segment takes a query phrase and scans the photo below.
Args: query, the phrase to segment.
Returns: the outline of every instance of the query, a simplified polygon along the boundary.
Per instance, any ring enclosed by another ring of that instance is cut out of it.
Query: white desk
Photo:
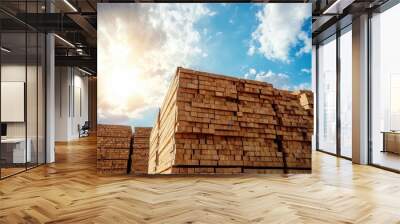
[[[1,140],[2,147],[12,147],[13,153],[13,163],[20,163],[31,162],[31,156],[32,158],[31,151],[31,145],[32,143],[30,138],[27,138],[27,142],[26,153],[25,150],[25,138],[6,138]]]

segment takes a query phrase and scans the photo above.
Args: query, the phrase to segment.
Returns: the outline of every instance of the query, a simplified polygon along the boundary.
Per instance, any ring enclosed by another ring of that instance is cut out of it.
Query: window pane
[[[318,87],[319,91],[318,102],[318,139],[319,137],[318,145],[319,149],[322,150],[333,153],[336,153],[336,42],[334,36],[331,41],[319,46],[318,53]]]
[[[340,77],[340,110],[341,132],[341,155],[351,158],[352,156],[352,34],[351,30],[341,35],[340,40],[340,70],[341,68]]]
[[[376,164],[394,169],[400,170],[400,116],[399,107],[400,85],[400,66],[398,54],[400,51],[400,33],[397,28],[400,20],[400,3],[392,8],[380,14],[376,14],[372,19],[372,64],[372,78],[371,82],[372,88],[371,110],[372,128],[372,162]]]

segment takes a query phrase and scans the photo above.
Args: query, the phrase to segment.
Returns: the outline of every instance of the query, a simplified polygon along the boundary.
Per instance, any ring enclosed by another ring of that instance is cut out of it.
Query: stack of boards
[[[165,98],[150,136],[149,167],[149,173],[154,174],[230,173],[268,173],[293,171],[298,172],[308,172],[311,168],[311,140],[313,128],[312,91],[298,91],[294,92],[276,89],[269,83],[223,76],[181,68],[178,69]]]
[[[133,139],[132,144],[133,150],[131,158],[132,161],[131,166],[131,172],[135,174],[147,174],[148,172],[149,147],[149,139],[152,128],[146,127],[135,127],[135,130],[133,134]]]
[[[97,127],[97,173],[106,175],[111,174],[126,174],[127,172],[128,162],[130,154],[131,144],[132,131],[130,126],[114,125],[105,125],[99,124]]]

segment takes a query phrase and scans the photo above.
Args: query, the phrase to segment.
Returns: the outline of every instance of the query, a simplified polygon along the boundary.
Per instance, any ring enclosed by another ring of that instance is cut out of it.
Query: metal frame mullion
[[[372,12],[368,10],[367,31],[367,45],[368,49],[367,58],[367,67],[368,65],[367,74],[367,81],[368,85],[367,94],[367,117],[368,121],[367,128],[368,135],[367,138],[368,144],[367,146],[368,150],[367,161],[369,165],[373,165],[373,156],[372,135],[372,96],[371,98],[372,90],[372,72],[372,66],[371,62],[372,50],[372,32],[371,28]]]
[[[340,98],[341,92],[340,85],[341,79],[340,50],[340,42],[341,30],[337,28],[336,35],[336,152],[337,156],[341,157],[341,109],[340,111],[341,96]]]
[[[37,58],[36,65],[36,166],[40,165],[39,164],[39,34],[40,33],[36,32],[36,60]],[[39,1],[37,0],[36,3],[36,12],[39,13]]]
[[[315,136],[316,146],[316,150],[319,150],[319,107],[318,109],[319,101],[319,44],[317,44],[316,47],[316,55],[315,53],[316,61],[316,68],[315,72],[316,78],[315,76],[316,87],[316,91],[315,96],[316,94],[315,109],[315,115],[316,119],[315,120],[316,124],[315,126],[316,130],[315,132],[316,138]]]
[[[24,106],[24,110],[25,130],[25,170],[29,169],[28,168],[27,163],[27,146],[28,148],[27,135],[28,130],[27,127],[28,122],[27,119],[27,88],[28,88],[27,84],[28,78],[27,79],[28,67],[28,25],[25,23],[25,67],[25,90],[24,97],[25,95]],[[25,2],[25,21],[27,21],[27,0]]]
[[[42,82],[44,82],[44,87],[43,85],[44,91],[44,97],[43,101],[44,105],[44,112],[43,110],[44,116],[44,137],[43,135],[44,141],[44,159],[43,164],[47,164],[47,144],[48,146],[47,139],[47,124],[48,126],[47,117],[47,105],[48,107],[47,100],[47,86],[48,72],[47,65],[48,61],[47,54],[48,35],[50,35],[46,32],[44,32],[44,51],[42,51],[42,53],[44,52],[43,59],[44,57],[44,66],[42,69]],[[48,13],[48,0],[45,0],[45,13]],[[44,73],[44,78],[43,75],[43,71]]]

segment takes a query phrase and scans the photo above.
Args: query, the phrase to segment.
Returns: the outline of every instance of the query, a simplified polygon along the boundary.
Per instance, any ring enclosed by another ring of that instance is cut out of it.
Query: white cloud
[[[311,48],[311,42],[308,36],[302,29],[305,20],[311,16],[311,4],[295,3],[297,4],[265,4],[257,14],[257,18],[260,23],[257,28],[252,34],[252,40],[251,40],[248,52],[250,55],[254,54],[256,50],[270,60],[276,60],[288,63],[290,62],[290,53],[291,49],[300,43],[304,46],[295,54],[299,55],[310,52]]]
[[[301,83],[299,84],[290,86],[289,89],[290,90],[311,90],[311,86],[310,83]]]
[[[248,69],[250,70],[243,76],[247,79],[254,79],[257,72],[256,69],[252,68]]]
[[[303,42],[303,46],[297,53],[296,51],[296,56],[301,56],[303,54],[310,53],[312,49],[312,43],[311,38],[308,34],[303,31],[299,33],[298,38]]]
[[[201,33],[209,32],[205,30],[196,30],[194,25],[197,21],[216,14],[201,4],[135,4],[99,4],[98,29],[98,90],[98,106],[99,122],[108,123],[119,121],[141,118],[146,111],[153,111],[161,104],[171,78],[175,73],[177,66],[189,66],[196,57],[203,57],[208,55],[201,47]]]
[[[209,11],[208,14],[210,16],[214,16],[218,13],[214,11],[213,11]]]
[[[247,54],[251,56],[255,54],[256,49],[254,45],[251,45],[248,50]]]
[[[247,79],[251,79],[259,81],[267,82],[273,84],[274,87],[281,88],[286,85],[290,82],[290,79],[288,75],[283,73],[275,73],[270,70],[267,72],[261,71],[257,72],[255,68],[250,68],[249,71],[243,76]]]
[[[250,79],[269,83],[273,85],[276,88],[288,90],[310,89],[311,89],[310,83],[308,83],[292,84],[291,81],[290,76],[284,73],[276,73],[270,70],[267,72],[261,71],[257,72],[255,68],[250,68],[247,73],[243,74],[245,79]]]
[[[286,85],[289,81],[289,76],[283,73],[275,73],[270,70],[267,72],[261,72],[257,74],[256,73],[255,80],[260,81],[268,82],[274,85],[275,87],[280,88],[281,88]]]
[[[310,69],[304,68],[300,70],[302,71],[301,72],[309,74],[311,73]]]

